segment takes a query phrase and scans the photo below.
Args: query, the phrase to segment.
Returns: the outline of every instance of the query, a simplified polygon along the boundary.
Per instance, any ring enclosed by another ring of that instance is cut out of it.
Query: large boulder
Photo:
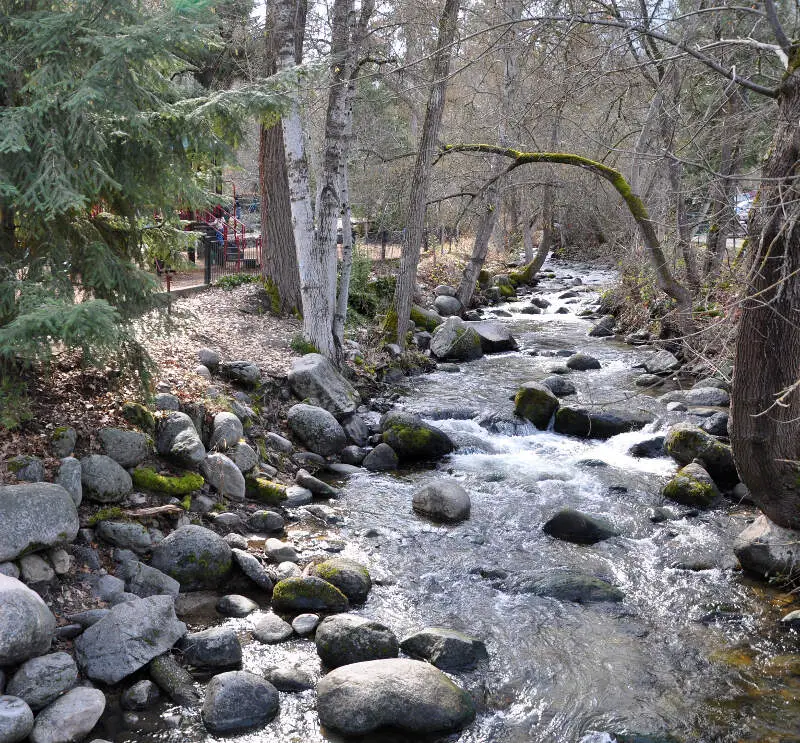
[[[78,687],[65,694],[37,715],[30,739],[31,743],[70,743],[84,739],[95,726],[105,710],[106,700],[102,691],[92,688]]]
[[[680,361],[670,352],[666,350],[661,350],[654,354],[645,361],[644,366],[647,373],[662,376],[666,375],[673,371],[678,369],[681,365]]]
[[[379,622],[350,614],[343,614],[326,618],[316,628],[315,641],[317,651],[324,665],[330,668],[336,668],[344,665],[366,661],[398,657],[399,645],[397,638],[389,628]]]
[[[333,557],[312,567],[310,571],[311,575],[318,577],[332,584],[342,592],[351,604],[361,604],[365,602],[372,585],[370,574],[366,567],[355,560],[339,557]]]
[[[220,451],[226,450],[234,446],[243,438],[244,434],[242,422],[234,413],[228,412],[220,412],[215,415],[213,421],[213,428],[209,444],[209,449],[214,449]]]
[[[687,405],[694,406],[713,406],[726,407],[730,405],[730,395],[723,389],[716,387],[694,387],[684,393],[684,401]]]
[[[539,596],[554,598],[558,600],[585,604],[603,602],[617,603],[623,600],[624,594],[606,580],[576,571],[566,570],[555,570],[548,572],[528,575],[513,579],[509,583],[508,588],[514,592],[521,593],[532,593]]]
[[[438,314],[443,317],[456,316],[460,315],[462,310],[462,306],[460,301],[456,297],[447,295],[438,295],[434,301],[434,306]]]
[[[399,458],[393,449],[388,444],[380,443],[377,446],[364,456],[360,464],[366,469],[373,472],[384,472],[396,470],[399,464]]]
[[[554,425],[554,430],[558,433],[586,438],[606,439],[619,434],[641,429],[654,420],[652,415],[644,411],[562,406],[556,413]]]
[[[449,317],[445,322],[434,330],[430,346],[431,353],[438,359],[444,361],[469,361],[479,358],[483,355],[483,351],[480,337],[474,328],[467,326],[459,317]]]
[[[231,547],[215,532],[197,525],[187,525],[180,528],[170,534],[154,548],[151,562],[152,566],[180,582],[182,592],[217,588],[228,576],[232,563]]]
[[[211,453],[206,456],[200,466],[200,470],[205,478],[222,496],[234,501],[244,501],[246,488],[244,475],[232,460],[222,453]]]
[[[330,583],[318,577],[309,576],[287,578],[276,583],[273,591],[272,606],[274,610],[281,613],[296,614],[307,612],[316,612],[337,613],[349,611],[349,603],[346,596],[337,588]]]
[[[428,627],[405,638],[401,641],[400,648],[407,654],[414,658],[426,660],[442,670],[451,671],[469,670],[475,667],[479,661],[488,657],[485,645],[482,641],[455,630],[436,627]]]
[[[426,309],[418,305],[412,305],[410,316],[411,321],[419,328],[428,332],[432,332],[445,321],[438,313],[431,310]]]
[[[544,524],[543,531],[548,535],[554,538],[578,544],[593,544],[621,534],[615,528],[602,519],[588,515],[576,510],[568,508],[558,512]]]
[[[417,491],[412,495],[412,507],[414,511],[434,520],[450,523],[462,521],[469,518],[471,507],[471,501],[469,495],[458,482],[451,480],[441,480],[430,483]]]
[[[10,679],[6,689],[6,693],[23,699],[34,712],[41,710],[77,683],[78,669],[71,656],[63,652],[58,652],[30,659],[21,665]]]
[[[248,387],[255,387],[260,383],[261,373],[259,367],[252,362],[244,360],[236,360],[228,362],[221,362],[219,365],[219,372],[221,375],[235,383]]]
[[[184,662],[192,666],[203,668],[229,668],[238,666],[242,660],[242,646],[236,633],[231,627],[214,627],[201,631],[187,634],[180,642],[180,649],[183,655]]]
[[[81,475],[84,494],[91,500],[103,503],[116,503],[122,500],[132,492],[133,486],[131,477],[127,471],[113,459],[107,456],[94,454],[81,459]]]
[[[687,465],[695,459],[700,459],[716,484],[723,489],[734,486],[739,480],[730,447],[723,444],[710,434],[696,426],[689,424],[679,424],[668,432],[665,443],[666,452],[681,465]]]
[[[667,483],[662,492],[665,498],[692,508],[706,509],[712,506],[720,497],[719,491],[713,480],[705,469],[697,463],[692,462],[679,470],[673,478]]]
[[[800,576],[800,532],[776,525],[762,514],[739,535],[734,542],[733,550],[743,569],[761,577],[778,579],[787,583],[795,583]]]
[[[608,337],[614,335],[614,331],[615,319],[613,315],[605,315],[593,326],[589,332],[589,336],[594,337]]]
[[[55,618],[40,596],[18,580],[0,573],[0,667],[17,664],[35,655],[39,655],[48,651],[56,625]]]
[[[159,454],[168,457],[181,464],[192,467],[198,466],[204,459],[206,455],[206,451],[190,417],[185,413],[173,412],[158,421],[156,429],[156,448]]]
[[[600,361],[591,355],[579,352],[572,355],[567,358],[566,363],[567,368],[578,371],[596,370],[601,368],[601,364]]]
[[[402,463],[409,462],[422,461],[440,458],[453,451],[454,447],[449,437],[441,430],[423,421],[418,415],[400,411],[390,411],[381,418],[381,428],[383,442],[389,445],[395,452]]]
[[[279,704],[278,693],[274,686],[263,678],[247,671],[229,671],[213,677],[206,688],[205,699],[202,709],[202,719],[207,729],[214,735],[230,734],[264,726],[277,714]]]
[[[154,658],[168,651],[186,632],[186,625],[176,618],[173,597],[158,595],[118,604],[111,609],[109,613],[82,633],[75,641],[76,658],[83,673],[93,680],[113,684],[134,673]]]
[[[346,736],[360,736],[385,728],[400,729],[417,735],[458,731],[471,723],[475,716],[475,706],[470,696],[440,671],[427,663],[405,659],[386,659],[369,661],[342,666],[323,677],[317,686],[317,708],[321,724]]]
[[[106,454],[123,467],[134,467],[143,461],[149,454],[149,447],[146,436],[139,432],[113,428],[105,428],[100,430],[99,435],[101,443]]]
[[[514,414],[528,420],[541,430],[547,429],[554,412],[559,408],[559,400],[549,387],[537,382],[527,382],[520,387],[514,399]]]
[[[301,400],[309,399],[338,418],[352,414],[360,401],[359,395],[348,381],[342,377],[327,358],[317,353],[311,353],[294,360],[287,377],[293,393]]]
[[[74,540],[79,528],[77,509],[72,497],[62,486],[50,483],[32,483],[0,487],[0,562],[12,560],[30,552],[66,544]]]
[[[334,415],[323,408],[312,405],[300,404],[292,406],[289,410],[287,418],[289,426],[292,431],[309,450],[323,456],[329,456],[340,452],[347,444],[346,434]]]

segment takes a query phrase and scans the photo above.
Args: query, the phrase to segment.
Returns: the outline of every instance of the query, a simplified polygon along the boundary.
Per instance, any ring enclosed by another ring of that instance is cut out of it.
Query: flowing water
[[[654,525],[647,510],[663,504],[659,491],[676,466],[669,459],[634,459],[626,453],[630,446],[681,419],[631,382],[640,371],[631,368],[652,351],[587,337],[588,322],[572,314],[556,314],[560,306],[576,312],[597,299],[596,291],[611,275],[558,265],[559,279],[542,282],[538,293],[553,302],[543,315],[525,315],[514,311],[528,302],[500,306],[512,316],[503,318],[519,341],[521,351],[484,357],[455,373],[441,372],[410,379],[399,404],[430,419],[452,436],[459,448],[436,468],[388,474],[357,473],[342,484],[344,554],[368,563],[377,583],[360,614],[384,621],[399,637],[432,624],[460,629],[486,640],[490,659],[474,671],[453,676],[474,695],[480,711],[474,725],[447,740],[463,743],[493,742],[604,743],[625,732],[681,741],[800,741],[800,664],[797,635],[775,630],[785,596],[746,580],[736,569],[730,543],[754,512],[731,504],[700,515],[680,517],[687,509],[675,506],[676,519]],[[599,358],[603,369],[568,375],[578,388],[577,401],[613,403],[616,407],[648,410],[657,416],[647,430],[602,441],[587,441],[502,423],[520,383],[545,377],[559,350],[582,350]],[[532,572],[571,569],[607,579],[625,593],[622,603],[577,604],[515,591],[515,581]],[[472,496],[472,518],[456,526],[437,526],[414,515],[410,506],[413,489],[443,475],[457,479]],[[234,738],[241,743],[327,740],[319,730],[312,692],[281,696],[281,715],[265,729]],[[581,546],[550,539],[540,527],[562,507],[571,507],[608,519],[623,535],[592,546]],[[244,668],[255,671],[281,663],[299,664],[319,675],[319,663],[311,641],[298,640],[276,646],[246,645]],[[212,740],[190,714],[176,730],[151,735],[142,730],[118,735],[116,740]],[[585,285],[576,298],[558,299],[568,286],[563,275],[581,275]],[[490,431],[478,422],[488,416],[500,421]],[[233,620],[234,625],[246,630],[248,620]]]

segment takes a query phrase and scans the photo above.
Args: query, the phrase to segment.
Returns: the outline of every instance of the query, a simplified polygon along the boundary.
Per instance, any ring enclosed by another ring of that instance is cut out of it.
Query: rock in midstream
[[[317,651],[324,665],[330,668],[336,668],[344,665],[366,661],[398,657],[399,645],[397,638],[389,628],[374,620],[349,614],[341,614],[326,618],[316,627],[315,642]]]

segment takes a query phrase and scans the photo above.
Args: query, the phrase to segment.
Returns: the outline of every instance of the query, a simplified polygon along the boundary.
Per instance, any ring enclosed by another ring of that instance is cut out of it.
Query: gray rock
[[[739,534],[734,543],[733,550],[743,569],[748,572],[766,578],[776,578],[787,583],[797,580],[800,575],[800,532],[784,528],[775,524],[762,514],[755,521]]]
[[[293,627],[271,611],[258,616],[255,621],[252,632],[253,636],[260,642],[267,644],[273,644],[283,642],[293,635]]]
[[[397,469],[399,465],[399,458],[392,448],[387,443],[381,443],[367,454],[363,461],[363,467],[370,471],[377,472],[393,471]]]
[[[193,370],[196,375],[201,377],[207,380],[211,380],[212,376],[211,372],[208,367],[202,364],[197,364]]]
[[[278,564],[278,565],[275,569],[275,574],[278,581],[293,577],[302,577],[302,572],[296,563],[286,561]]]
[[[121,501],[133,491],[131,477],[126,470],[110,457],[103,455],[91,455],[81,460],[81,473],[84,492],[89,499],[102,503],[116,503]]]
[[[310,576],[281,579],[275,586],[273,591],[272,604],[274,610],[281,613],[296,614],[307,612],[317,612],[338,613],[348,611],[349,603],[345,595],[335,587],[323,579]]]
[[[203,461],[206,455],[206,451],[190,417],[184,413],[178,412],[172,412],[162,419],[158,421],[156,431],[156,448],[159,454],[186,466],[196,467]]]
[[[350,445],[345,447],[340,454],[341,461],[346,464],[357,466],[361,465],[368,452],[364,447]]]
[[[564,376],[555,375],[547,377],[540,382],[541,385],[547,388],[555,395],[560,398],[576,394],[576,389],[573,383],[563,377]]]
[[[488,656],[484,643],[476,638],[451,629],[435,627],[428,627],[401,640],[400,647],[404,652],[412,657],[428,661],[438,668],[449,671],[457,671],[473,669],[480,660],[485,660]]]
[[[73,614],[67,615],[67,619],[71,622],[79,624],[84,628],[89,627],[96,623],[109,614],[110,609],[93,609]]]
[[[40,556],[36,554],[22,556],[19,560],[21,579],[24,583],[31,585],[47,583],[54,579],[55,573],[49,563]]]
[[[640,374],[634,381],[635,386],[650,388],[658,387],[664,384],[664,379],[658,375],[652,374]]]
[[[558,410],[560,404],[557,397],[549,387],[537,382],[526,382],[518,390],[514,399],[514,415],[529,421],[540,430],[547,429],[554,413]]]
[[[313,495],[311,491],[298,485],[286,487],[286,498],[281,505],[285,508],[294,508],[308,504],[313,500]]]
[[[342,450],[347,442],[346,435],[343,429],[334,416],[324,408],[303,404],[298,404],[289,409],[287,419],[293,434],[299,438],[304,445],[314,453],[324,456],[335,454]]]
[[[298,451],[293,454],[292,459],[297,466],[303,468],[309,468],[315,470],[326,468],[327,462],[324,456],[314,452]]]
[[[230,547],[219,535],[201,526],[186,525],[173,532],[154,548],[151,562],[152,566],[178,580],[181,586],[181,591],[192,591],[216,588],[226,579],[231,567],[232,557]]]
[[[229,734],[263,726],[278,713],[278,693],[274,686],[260,676],[244,671],[231,671],[214,676],[206,688],[205,699],[202,709],[202,720],[209,731],[214,734]]]
[[[123,467],[134,467],[142,462],[150,454],[146,436],[142,433],[114,428],[105,428],[100,430],[99,437],[105,453]]]
[[[519,312],[523,314],[535,315],[542,314],[542,309],[534,305],[530,305],[520,308]]]
[[[167,595],[177,597],[180,591],[180,583],[175,579],[155,568],[137,561],[131,561],[123,564],[117,573],[125,579],[125,590],[142,598],[157,595]]]
[[[278,691],[282,692],[293,693],[300,692],[314,688],[315,682],[312,674],[298,666],[291,666],[278,668],[272,667],[264,669],[264,676]]]
[[[366,445],[370,434],[368,426],[359,415],[355,414],[344,418],[341,423],[343,429],[349,441],[358,446],[362,446]]]
[[[221,362],[219,365],[219,371],[222,376],[236,383],[249,387],[255,387],[260,382],[261,374],[259,367],[255,364],[251,362],[242,360],[227,362]]]
[[[684,412],[688,410],[687,406],[682,402],[675,401],[673,402],[669,402],[666,406],[667,410],[671,412]]]
[[[156,411],[179,411],[181,406],[180,399],[176,396],[167,392],[161,392],[156,394],[154,400],[154,406]]]
[[[258,454],[250,445],[245,442],[241,442],[228,449],[227,455],[242,473],[247,473],[257,467],[259,460]]]
[[[436,327],[444,322],[443,318],[436,312],[422,307],[418,305],[414,304],[411,311],[411,319],[419,329],[433,332]]]
[[[233,617],[244,617],[258,610],[258,604],[245,596],[236,594],[228,594],[219,598],[216,605],[217,611],[224,616]]]
[[[604,520],[585,514],[573,509],[563,509],[545,523],[542,529],[545,533],[554,538],[579,544],[593,544],[618,535],[620,533]]]
[[[432,338],[432,334],[427,331],[421,331],[413,333],[413,341],[419,350],[422,351],[429,349]]]
[[[78,670],[74,661],[67,653],[58,652],[31,659],[22,664],[10,679],[6,689],[6,693],[23,699],[34,712],[44,708],[62,694],[76,684],[78,676]]]
[[[701,422],[699,426],[701,429],[714,436],[720,436],[724,437],[728,436],[728,431],[729,417],[728,413],[722,412],[716,412],[705,420]]]
[[[554,430],[558,433],[586,438],[606,439],[616,435],[640,429],[654,420],[653,416],[649,412],[632,409],[606,409],[602,408],[561,406],[556,413],[554,426]]]
[[[21,699],[8,695],[1,695],[0,700],[0,742],[5,743],[19,743],[27,738],[34,726],[34,715],[28,705]]]
[[[317,651],[324,665],[331,669],[352,663],[398,657],[399,643],[393,632],[383,624],[369,619],[348,614],[329,617],[322,621],[316,629],[315,640]]]
[[[125,591],[125,585],[123,579],[110,575],[101,575],[94,585],[94,594],[103,601],[111,602],[117,596],[121,594]]]
[[[310,399],[338,419],[354,413],[360,401],[359,395],[348,381],[342,377],[330,362],[322,354],[311,353],[294,360],[287,377],[293,393],[301,400]]]
[[[780,621],[782,626],[797,630],[800,629],[800,610],[795,610],[782,617]]]
[[[82,482],[80,461],[72,457],[65,457],[61,462],[57,478],[56,483],[65,489],[71,496],[76,507],[80,505],[82,500]]]
[[[91,679],[110,684],[116,683],[144,666],[151,660],[169,650],[186,632],[186,626],[176,618],[173,597],[158,595],[119,604],[113,607],[108,615],[87,629],[75,642],[76,658],[83,673]]]
[[[317,708],[321,724],[326,728],[351,736],[363,735],[387,727],[396,728],[416,734],[452,732],[461,729],[473,721],[476,710],[471,697],[442,673],[427,663],[404,659],[386,659],[353,664],[338,668],[324,677],[317,685]]]
[[[606,337],[614,335],[614,331],[615,319],[613,315],[605,315],[593,326],[589,332],[589,336],[594,337]]]
[[[446,321],[434,330],[430,348],[431,352],[438,360],[460,362],[473,360],[481,357],[483,353],[480,337],[474,328],[468,327],[459,317],[448,317]]]
[[[180,642],[179,646],[183,654],[183,661],[192,666],[203,668],[232,668],[240,665],[242,661],[242,648],[236,632],[230,627],[215,627],[206,630],[187,634]]]
[[[56,575],[64,575],[69,572],[72,561],[71,555],[64,548],[54,548],[47,553]]]
[[[212,434],[209,443],[209,449],[214,449],[218,451],[224,451],[235,445],[243,438],[244,434],[242,422],[235,414],[228,412],[219,412],[214,417]]]
[[[213,372],[218,368],[221,360],[220,355],[214,350],[207,348],[200,348],[197,353],[197,357],[199,362]]]
[[[455,288],[451,286],[442,284],[435,287],[434,292],[435,296],[446,296],[455,297],[457,292]]]
[[[717,387],[694,387],[684,393],[684,401],[691,406],[709,406],[726,407],[730,405],[730,396],[725,390]]]
[[[701,459],[706,470],[710,474],[717,486],[724,488],[731,487],[740,481],[733,459],[731,448],[723,444],[701,428],[687,424],[680,424],[670,429],[667,435],[665,445],[667,453],[681,465],[687,465],[695,459]]]
[[[266,555],[274,562],[280,563],[287,561],[296,563],[300,560],[296,550],[292,545],[275,538],[270,538],[266,540],[264,550]]]
[[[455,316],[460,315],[462,308],[461,302],[453,296],[445,295],[438,295],[434,301],[434,306],[437,313],[443,317]]]
[[[207,481],[223,496],[235,501],[242,502],[245,498],[245,480],[243,474],[233,461],[223,454],[217,453],[211,453],[206,456],[200,465],[201,472]]]
[[[370,574],[366,567],[357,561],[348,558],[334,557],[317,564],[310,569],[309,574],[323,579],[335,586],[345,595],[351,604],[361,604],[365,602],[372,585]]]
[[[273,582],[269,573],[259,561],[256,557],[242,549],[234,548],[232,551],[234,561],[246,577],[250,579],[253,583],[266,592],[271,593],[273,586]]]
[[[316,629],[320,622],[320,618],[317,614],[309,613],[305,613],[299,615],[293,619],[291,626],[294,632],[300,636],[310,635]]]
[[[0,575],[0,649],[0,667],[15,665],[35,655],[40,655],[48,651],[56,624],[55,618],[40,597],[18,580],[4,575]]]
[[[199,703],[199,697],[194,687],[194,678],[168,653],[151,660],[148,670],[152,679],[167,695],[175,704],[191,708]]]
[[[544,573],[529,575],[511,579],[507,584],[508,589],[517,593],[532,593],[536,595],[554,598],[559,600],[585,604],[603,602],[617,603],[623,600],[624,594],[618,589],[603,579],[576,571],[562,570],[555,570]]]
[[[51,449],[54,457],[61,459],[71,457],[77,441],[77,433],[73,427],[57,427],[51,437]]]
[[[680,361],[670,352],[666,350],[660,350],[645,361],[645,369],[647,373],[663,376],[668,374],[673,371],[677,370],[681,365]]]
[[[77,510],[72,498],[66,490],[58,485],[47,483],[32,483],[0,487],[0,561],[13,560],[22,554],[41,549],[66,544],[75,539],[79,527]]]
[[[291,454],[294,449],[292,442],[282,436],[273,432],[267,432],[264,439],[268,447],[285,454]]]
[[[482,350],[486,354],[518,350],[518,345],[512,334],[504,324],[490,321],[472,321],[464,323],[466,326],[475,330],[480,339]]]
[[[580,371],[601,369],[601,365],[598,359],[587,354],[583,353],[576,353],[566,359],[566,366],[570,369]]]
[[[693,462],[680,469],[663,489],[662,494],[668,499],[693,508],[706,509],[714,505],[720,496],[719,490],[706,470],[699,464]]]
[[[280,514],[274,511],[268,510],[257,510],[250,515],[247,520],[247,526],[255,532],[264,533],[269,533],[282,532],[285,526],[284,520]]]
[[[214,524],[222,531],[229,531],[242,532],[244,529],[244,523],[242,519],[238,514],[230,512],[217,513],[213,518]]]
[[[15,563],[11,562],[2,562],[0,565],[0,575],[17,579],[20,577],[20,572],[18,567]]]
[[[296,474],[295,479],[298,485],[310,491],[316,496],[330,498],[336,498],[340,495],[334,488],[323,481],[313,476],[304,469],[300,469]]]
[[[231,411],[242,423],[255,419],[257,415],[254,409],[248,405],[237,400],[233,400],[230,405]]]
[[[136,522],[106,521],[101,521],[94,527],[97,538],[108,544],[125,549],[129,549],[138,554],[142,554],[150,550],[152,546],[152,539],[146,527]]]
[[[240,534],[234,533],[230,533],[224,536],[224,540],[232,549],[234,548],[247,551],[248,546],[248,540]]]
[[[410,413],[399,411],[391,411],[383,416],[380,422],[383,442],[387,444],[394,450],[401,462],[409,462],[422,461],[440,458],[453,451],[454,447],[453,443],[443,431],[423,421],[420,416]]]
[[[9,459],[7,463],[8,470],[13,473],[17,480],[21,482],[40,482],[44,480],[44,466],[42,460],[34,456],[19,455]]]
[[[434,520],[446,522],[458,522],[469,518],[471,506],[470,497],[460,484],[452,480],[439,480],[431,483],[416,491],[412,497],[412,506],[414,511]]]
[[[151,681],[146,679],[137,682],[123,692],[120,698],[120,703],[123,709],[137,711],[148,709],[156,704],[161,697],[158,687]]]
[[[92,730],[104,712],[106,700],[102,691],[93,688],[77,687],[66,693],[37,715],[33,730],[30,736],[31,743],[70,743],[81,740]]]
[[[639,458],[656,458],[665,456],[665,448],[664,450],[665,438],[662,434],[648,438],[636,443],[629,448],[628,452],[631,456]]]

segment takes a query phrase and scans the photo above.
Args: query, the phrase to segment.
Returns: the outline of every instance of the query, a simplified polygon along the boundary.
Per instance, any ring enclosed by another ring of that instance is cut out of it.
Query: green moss
[[[549,390],[531,385],[525,385],[517,393],[514,400],[514,414],[531,422],[540,430],[546,429],[553,414],[559,407],[559,402]]]
[[[60,426],[55,428],[51,437],[53,441],[59,439],[69,431],[69,427],[64,426]]]
[[[114,506],[101,509],[91,516],[89,520],[89,525],[93,527],[94,526],[102,521],[113,520],[118,520],[124,518],[125,515],[123,509],[117,506]]]
[[[27,466],[30,462],[29,458],[21,455],[11,459],[7,461],[6,465],[8,470],[13,474],[15,474]]]
[[[126,421],[146,432],[153,434],[155,431],[155,419],[152,413],[143,405],[139,403],[131,401],[125,401],[122,407],[122,414]]]
[[[186,495],[181,502],[181,508],[188,512],[191,508],[192,500],[190,495]]]
[[[683,505],[704,509],[709,507],[719,498],[719,492],[713,482],[702,469],[698,468],[692,471],[697,465],[691,465],[680,470],[667,484],[662,491],[664,497]]]
[[[382,331],[383,337],[387,339],[390,343],[396,341],[397,331],[397,312],[393,309],[389,309],[386,314],[382,326]]]
[[[134,485],[138,488],[157,492],[176,497],[186,495],[200,489],[205,482],[203,477],[195,473],[188,473],[175,477],[160,475],[153,468],[140,467],[133,470],[132,477]]]
[[[477,282],[479,287],[485,288],[490,284],[491,278],[489,271],[485,269],[481,269],[479,273]]]
[[[507,285],[500,285],[496,288],[498,288],[500,295],[504,298],[508,298],[516,296],[516,292],[513,286]]]
[[[277,284],[270,278],[266,278],[263,283],[264,288],[268,296],[270,304],[270,309],[273,314],[278,315],[280,314],[281,306],[281,299],[279,290]]]
[[[285,486],[263,477],[247,476],[245,479],[247,496],[254,500],[270,505],[280,505],[287,497]]]
[[[349,610],[349,602],[345,595],[336,587],[322,579],[296,577],[282,580],[275,585],[272,598],[272,605],[275,610],[292,612],[305,610],[316,611],[341,612]]]
[[[298,333],[290,340],[290,348],[301,355],[305,355],[311,353],[319,353],[319,351],[315,345],[304,338],[302,334]]]
[[[383,433],[383,442],[389,444],[395,442],[406,448],[423,449],[432,443],[433,437],[433,432],[425,428],[408,426],[401,424],[395,424]]]
[[[429,314],[424,312],[418,307],[412,306],[410,314],[410,319],[417,326],[429,332],[431,332],[442,323],[441,319],[437,317],[432,313]]]

